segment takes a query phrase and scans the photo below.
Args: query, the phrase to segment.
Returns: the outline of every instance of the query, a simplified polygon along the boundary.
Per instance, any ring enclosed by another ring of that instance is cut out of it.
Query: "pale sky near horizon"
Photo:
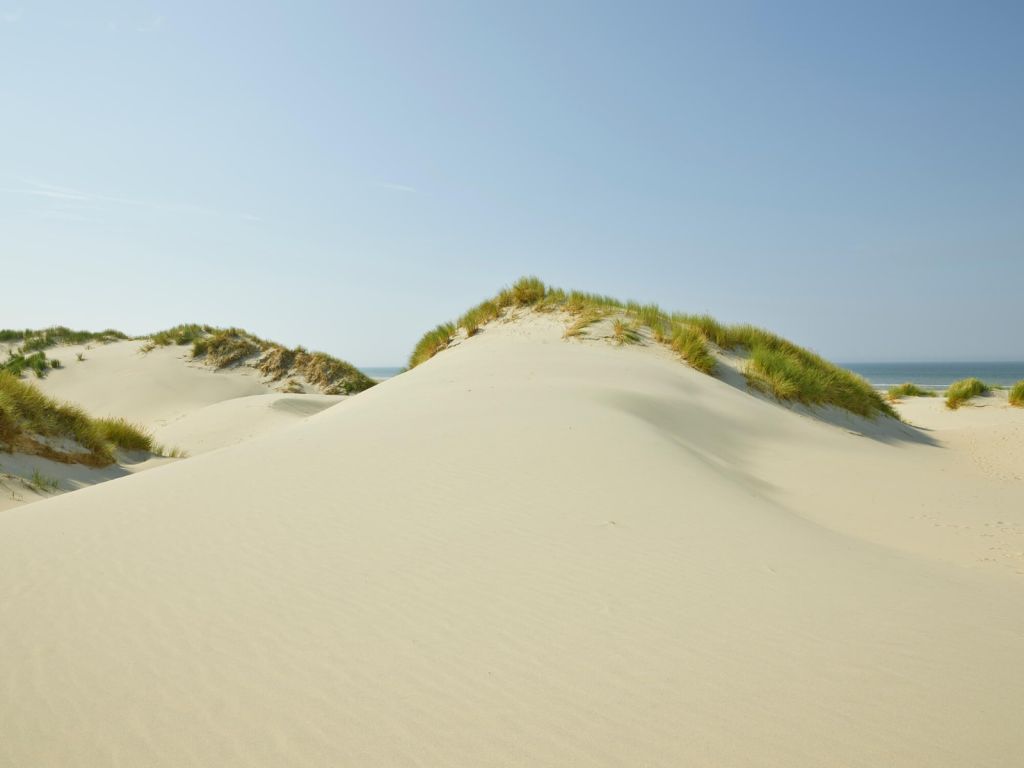
[[[1024,360],[1024,4],[1010,3],[253,2],[0,2],[0,327],[70,326],[144,333],[184,321],[241,326],[284,343],[320,348],[361,365],[402,364],[419,335],[527,273],[552,283],[768,327],[837,361]]]

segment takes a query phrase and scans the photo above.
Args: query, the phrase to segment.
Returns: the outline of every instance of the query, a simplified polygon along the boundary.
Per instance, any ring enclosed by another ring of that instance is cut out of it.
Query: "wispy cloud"
[[[141,199],[100,194],[28,179],[17,179],[23,186],[17,189],[10,189],[6,191],[19,193],[29,197],[47,199],[70,206],[112,206],[133,207],[161,212],[182,213],[236,218],[248,221],[260,221],[259,216],[246,212],[227,212],[186,203],[170,203]]]
[[[407,185],[387,182],[377,182],[376,186],[380,188],[407,193],[415,193],[419,190],[415,188]]]
[[[13,24],[18,22],[23,17],[23,10],[19,8],[12,11],[0,11],[0,24]]]

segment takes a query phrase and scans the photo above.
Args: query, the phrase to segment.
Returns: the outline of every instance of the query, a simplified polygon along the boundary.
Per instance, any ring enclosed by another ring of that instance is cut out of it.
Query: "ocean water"
[[[937,389],[944,389],[957,380],[970,377],[977,377],[989,385],[1008,386],[1024,379],[1024,362],[935,362],[933,363],[841,363],[842,366],[859,374],[865,378],[875,387],[884,388],[906,382],[910,382],[926,388]]]
[[[884,388],[910,381],[925,388],[944,389],[957,380],[973,376],[991,385],[1008,386],[1024,379],[1024,362],[939,362],[935,363],[839,363],[844,367],[861,375],[875,387]],[[399,366],[361,367],[363,373],[379,382],[397,375],[404,369]]]
[[[382,381],[392,377],[404,370],[402,367],[390,366],[385,366],[381,367],[361,367],[360,370],[369,377],[377,381]]]

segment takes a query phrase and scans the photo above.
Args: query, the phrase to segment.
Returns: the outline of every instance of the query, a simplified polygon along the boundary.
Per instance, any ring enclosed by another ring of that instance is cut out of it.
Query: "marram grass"
[[[322,352],[310,352],[302,347],[290,349],[280,344],[259,337],[241,328],[219,328],[209,325],[186,324],[152,334],[144,350],[170,345],[191,345],[193,358],[200,359],[212,367],[222,369],[248,363],[273,381],[280,381],[289,376],[302,376],[326,394],[354,394],[374,386],[376,382],[350,363]]]
[[[1024,407],[1024,379],[1015,383],[1010,389],[1008,397],[1008,401],[1011,406],[1020,407]]]
[[[156,452],[151,436],[145,430],[122,419],[93,419],[80,408],[55,401],[31,385],[20,380],[8,372],[0,372],[0,449],[37,455],[64,463],[78,463],[93,466],[105,466],[115,462],[115,450]],[[39,438],[64,439],[74,441],[82,450],[54,446],[54,441]]]
[[[708,315],[669,314],[653,304],[625,303],[608,296],[559,289],[547,286],[536,277],[525,277],[468,312],[455,322],[442,324],[423,335],[409,359],[409,368],[421,364],[446,348],[462,328],[468,337],[476,334],[483,325],[511,310],[525,308],[543,312],[562,311],[571,316],[564,336],[571,338],[582,335],[587,326],[599,319],[611,316],[621,323],[621,333],[614,332],[616,340],[640,340],[637,328],[648,327],[655,342],[667,345],[696,370],[711,375],[718,368],[713,346],[726,350],[735,350],[749,358],[744,374],[750,386],[770,394],[780,400],[793,401],[815,406],[835,406],[866,417],[881,415],[899,418],[890,405],[866,380],[781,337],[750,325],[724,325]],[[636,336],[626,336],[626,328],[632,329]]]
[[[907,382],[902,384],[891,387],[887,390],[887,396],[890,401],[895,401],[904,397],[936,397],[935,391],[922,388],[911,382]]]
[[[950,385],[946,392],[946,406],[953,411],[974,397],[989,393],[991,388],[979,379],[972,377],[957,381]]]
[[[90,342],[107,343],[114,341],[128,339],[127,335],[115,329],[108,329],[98,332],[73,330],[64,326],[54,326],[38,330],[28,329],[23,330],[7,329],[0,330],[0,342],[20,342],[22,353],[42,350],[59,345],[85,344]]]

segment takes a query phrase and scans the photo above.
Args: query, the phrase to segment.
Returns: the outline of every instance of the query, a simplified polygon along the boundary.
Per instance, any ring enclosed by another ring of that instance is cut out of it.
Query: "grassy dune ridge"
[[[322,352],[310,352],[301,346],[291,349],[275,342],[263,339],[241,328],[218,328],[213,326],[196,324],[186,324],[150,334],[144,352],[159,346],[176,345],[180,346],[191,345],[193,358],[201,359],[216,369],[228,368],[252,359],[255,368],[273,381],[279,381],[288,376],[301,376],[326,394],[354,394],[369,388],[376,383],[350,363]]]
[[[734,351],[748,358],[744,373],[750,387],[768,393],[780,400],[815,406],[835,406],[869,418],[881,415],[899,418],[890,405],[861,377],[828,361],[816,354],[770,332],[750,325],[724,325],[710,316],[666,312],[656,305],[620,301],[608,296],[553,288],[533,276],[522,278],[493,297],[472,308],[455,321],[441,324],[424,334],[409,357],[409,368],[419,365],[447,347],[461,328],[470,337],[483,325],[519,307],[541,312],[565,312],[570,318],[565,337],[581,336],[587,326],[603,318],[611,317],[623,323],[615,333],[619,343],[639,341],[638,329],[648,327],[654,340],[669,347],[695,369],[713,376],[718,364],[712,348]]]
[[[63,463],[78,464],[101,467],[114,463],[116,458],[115,450],[138,451],[163,454],[163,449],[156,445],[147,431],[122,419],[89,417],[81,408],[52,399],[30,384],[22,381],[9,372],[0,371],[0,450],[36,455]],[[73,445],[60,444],[64,440],[73,441]]]
[[[118,340],[129,339],[127,335],[115,329],[108,329],[98,332],[74,330],[64,326],[53,326],[38,330],[28,329],[21,330],[13,329],[0,329],[0,343],[8,343],[15,342],[19,343],[23,353],[43,350],[59,345],[85,344],[90,342],[107,343]]]
[[[0,343],[13,344],[8,350],[8,359],[0,364],[0,371],[6,371],[19,378],[25,370],[31,370],[37,378],[43,378],[50,369],[60,367],[60,361],[46,358],[45,350],[59,345],[82,344],[93,342],[104,344],[129,338],[123,333],[114,329],[108,329],[99,332],[77,331],[64,326],[53,326],[43,329],[0,329]]]

